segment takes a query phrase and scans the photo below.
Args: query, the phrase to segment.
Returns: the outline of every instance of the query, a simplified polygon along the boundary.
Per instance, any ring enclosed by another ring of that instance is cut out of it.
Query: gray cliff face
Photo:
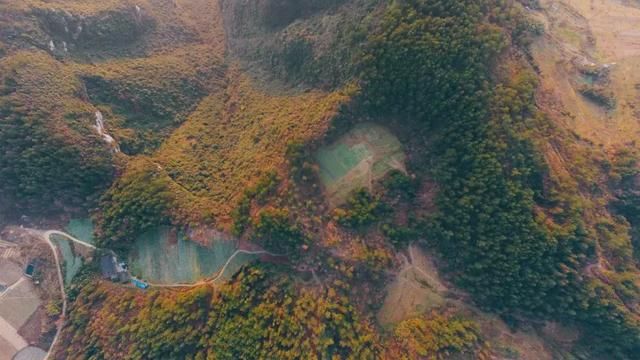
[[[289,25],[294,21],[303,19],[317,14],[322,11],[334,8],[350,1],[348,0],[307,0],[303,1],[297,0],[222,0],[222,7],[226,19],[233,20],[228,23],[230,32],[232,36],[245,35],[265,30],[270,31],[278,30]]]
[[[367,15],[379,8],[380,0],[222,0],[221,3],[228,46],[230,53],[244,62],[250,71],[299,87],[316,86],[327,88],[339,87],[349,75],[352,69],[343,65],[352,63],[349,61],[357,48],[358,39],[353,37],[362,26],[366,27]]]
[[[0,48],[13,49],[28,49],[39,48],[57,56],[93,54],[115,55],[131,52],[127,49],[134,49],[157,28],[157,22],[152,15],[144,9],[134,5],[127,5],[96,13],[92,15],[83,15],[60,9],[48,8],[14,9],[9,8],[0,12]]]
[[[105,46],[126,46],[136,41],[146,33],[152,30],[155,25],[154,19],[138,7],[126,7],[115,10],[111,10],[88,17],[73,14],[67,11],[51,9],[34,9],[33,13],[45,34],[49,35],[51,39],[58,48],[63,47],[63,42],[70,49],[81,49]]]

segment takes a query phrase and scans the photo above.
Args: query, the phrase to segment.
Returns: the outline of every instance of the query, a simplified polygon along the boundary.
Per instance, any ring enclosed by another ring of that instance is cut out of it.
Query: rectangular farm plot
[[[4,259],[0,259],[0,293],[2,293],[2,286],[7,287],[19,280],[22,276],[23,269],[17,265]]]
[[[0,337],[0,360],[12,360],[14,355],[18,349],[15,348],[10,342],[6,340],[1,336]]]
[[[137,239],[130,255],[130,262],[133,275],[140,277],[153,283],[167,284],[180,283],[192,283],[214,275],[222,268],[237,249],[237,240],[225,238],[213,238],[210,246],[204,246],[190,240],[183,234],[172,234],[169,227],[161,227],[144,234]],[[255,259],[255,256],[236,256],[225,270],[226,275]]]
[[[318,150],[317,160],[323,170],[320,174],[321,180],[325,183],[333,183],[338,181],[345,176],[362,161],[371,156],[365,144],[356,144],[351,147],[343,143],[339,143],[334,146]]]
[[[356,126],[333,143],[319,149],[315,157],[320,168],[319,177],[325,188],[327,198],[332,206],[336,206],[344,202],[352,191],[362,187],[370,188],[374,182],[382,178],[390,171],[394,169],[405,171],[405,157],[400,140],[385,128],[379,125],[371,123],[363,123]]]
[[[65,285],[69,285],[80,270],[83,264],[83,258],[76,252],[75,247],[69,240],[62,236],[52,235],[52,240],[60,251],[63,260],[64,278]]]
[[[37,309],[41,305],[41,301],[32,282],[29,280],[23,278],[11,288],[4,293],[0,299],[0,316],[15,328],[19,329]]]

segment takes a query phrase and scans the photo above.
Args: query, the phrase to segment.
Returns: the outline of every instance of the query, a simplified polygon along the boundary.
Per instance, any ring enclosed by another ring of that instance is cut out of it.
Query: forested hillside
[[[87,126],[95,121],[93,109],[77,97],[82,91],[82,83],[74,78],[65,67],[45,54],[19,52],[0,60],[0,76],[2,76],[1,107],[2,118],[0,135],[2,184],[0,188],[0,197],[4,204],[9,204],[8,212],[17,212],[21,214],[54,210],[64,206],[82,206],[88,201],[96,201],[98,194],[108,186],[114,172],[109,149],[101,145],[102,139]]]
[[[0,211],[45,219],[51,214],[93,217],[99,246],[113,250],[122,258],[136,258],[136,239],[163,225],[207,247],[221,233],[260,255],[225,282],[213,281],[143,290],[101,279],[96,264],[89,264],[69,289],[70,309],[53,356],[58,359],[298,359],[493,359],[636,359],[640,353],[639,155],[635,142],[597,144],[564,118],[569,112],[547,92],[549,69],[536,52],[560,38],[548,19],[561,1],[463,0],[218,1],[114,0],[91,6],[74,0],[29,1],[22,4],[0,3],[0,26],[0,203]],[[563,67],[577,66],[580,79],[571,83],[576,89],[605,88],[617,79],[602,80],[604,71],[587,70],[572,47]],[[590,109],[616,117],[618,108],[594,103]],[[594,101],[590,91],[582,92],[585,101]],[[96,124],[104,116],[104,130]]]
[[[367,55],[370,68],[364,78],[364,98],[376,112],[389,109],[423,123],[429,130],[442,132],[433,145],[439,163],[433,174],[441,186],[437,201],[439,211],[429,225],[430,239],[447,260],[459,284],[470,291],[478,302],[499,312],[517,316],[522,313],[541,318],[553,317],[590,324],[586,327],[601,344],[619,357],[631,357],[640,350],[638,314],[615,295],[608,283],[584,275],[583,268],[596,259],[597,233],[583,221],[578,203],[562,199],[572,194],[571,184],[556,184],[535,144],[552,125],[534,104],[535,73],[525,65],[509,58],[509,39],[516,47],[535,31],[534,24],[508,11],[508,6],[489,2],[477,4],[418,2],[418,4],[398,7],[388,13],[383,34],[375,38]],[[491,74],[491,66],[509,68],[509,75]],[[486,16],[504,30],[478,21]]]

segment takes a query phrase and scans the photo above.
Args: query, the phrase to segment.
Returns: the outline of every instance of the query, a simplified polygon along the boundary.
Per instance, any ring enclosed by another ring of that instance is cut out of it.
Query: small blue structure
[[[35,272],[35,264],[33,263],[29,263],[26,268],[25,271],[25,276],[29,278],[32,278]]]
[[[132,284],[133,284],[137,287],[141,289],[147,289],[149,286],[149,284],[141,280],[134,278],[132,278]]]

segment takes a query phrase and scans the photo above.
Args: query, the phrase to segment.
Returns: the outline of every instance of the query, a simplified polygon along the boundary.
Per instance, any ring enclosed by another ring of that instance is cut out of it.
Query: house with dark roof
[[[101,272],[103,277],[112,281],[119,282],[123,282],[128,281],[129,277],[128,272],[124,263],[118,263],[116,256],[112,254],[101,256],[100,261],[100,266]]]

